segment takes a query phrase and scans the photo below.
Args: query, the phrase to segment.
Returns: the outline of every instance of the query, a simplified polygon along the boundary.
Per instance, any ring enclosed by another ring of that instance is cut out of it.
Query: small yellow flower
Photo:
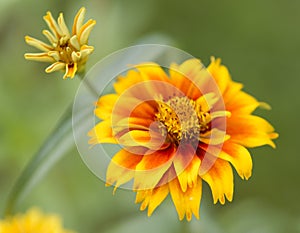
[[[87,45],[89,36],[91,31],[95,25],[97,21],[90,19],[84,25],[83,22],[86,8],[82,7],[75,16],[72,31],[72,35],[70,32],[64,21],[63,13],[60,13],[57,22],[53,19],[51,12],[47,12],[44,19],[50,29],[51,30],[43,30],[44,36],[49,40],[49,44],[43,42],[29,36],[25,36],[26,43],[44,52],[41,53],[26,53],[25,58],[29,60],[52,63],[45,71],[49,73],[59,70],[65,71],[64,79],[68,78],[73,78],[77,71],[78,72],[83,71],[89,55],[93,52],[94,48]]]
[[[0,220],[0,233],[74,233],[73,231],[67,230],[62,228],[61,219],[56,215],[45,215],[36,208],[29,209],[25,214],[18,214],[12,217],[8,217],[4,220]]]
[[[112,159],[107,169],[106,178],[107,185],[113,185],[117,188],[133,179],[133,190],[137,192],[136,202],[141,204],[141,210],[148,208],[148,217],[159,206],[166,197],[170,194],[181,221],[185,216],[189,222],[193,215],[198,219],[202,190],[202,182],[205,181],[210,186],[214,202],[224,204],[226,199],[232,202],[234,185],[232,167],[234,167],[241,179],[249,179],[252,172],[252,160],[248,148],[265,145],[276,146],[272,140],[278,137],[273,128],[267,121],[260,117],[252,114],[258,106],[268,106],[259,102],[253,97],[242,90],[242,84],[233,81],[226,67],[222,65],[220,59],[213,59],[207,69],[216,84],[221,96],[216,95],[215,89],[210,89],[210,77],[198,59],[191,59],[179,64],[172,64],[168,74],[158,65],[154,63],[138,65],[123,77],[119,77],[114,86],[116,93],[102,96],[98,101],[95,113],[102,121],[89,132],[90,144],[107,143],[121,144],[122,148]],[[200,91],[195,82],[206,88]],[[223,104],[223,108],[218,107]]]

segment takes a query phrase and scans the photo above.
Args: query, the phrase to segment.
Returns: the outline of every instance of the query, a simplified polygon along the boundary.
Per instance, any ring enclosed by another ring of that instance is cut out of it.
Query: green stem
[[[45,142],[29,162],[18,178],[13,187],[9,195],[6,205],[4,214],[9,215],[13,214],[15,207],[17,203],[47,172],[68,150],[74,146],[74,142],[72,134],[72,104],[66,111],[57,125],[53,131],[46,140]]]
[[[13,214],[15,209],[16,204],[29,192],[31,188],[39,182],[42,178],[58,160],[64,156],[67,152],[75,146],[73,135],[72,126],[72,103],[67,109],[57,124],[53,131],[48,137],[43,144],[24,169],[14,184],[11,190],[5,207],[4,214],[9,215]],[[83,80],[84,74],[80,75],[76,75],[84,82],[84,84],[88,87],[90,91],[98,97],[96,90],[93,87],[85,78]]]
[[[80,76],[79,74],[78,76],[86,86],[91,92],[92,93],[97,97],[99,96],[96,90],[88,80],[84,78],[85,76],[85,72],[82,72]]]

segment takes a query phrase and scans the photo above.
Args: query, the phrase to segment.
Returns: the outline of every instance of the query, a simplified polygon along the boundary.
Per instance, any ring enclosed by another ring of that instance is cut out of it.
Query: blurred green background
[[[228,66],[234,80],[241,82],[245,85],[245,90],[259,99],[268,103],[273,107],[271,111],[258,110],[257,114],[262,115],[274,125],[281,138],[276,140],[277,150],[265,147],[252,150],[254,165],[253,174],[250,180],[246,182],[235,176],[235,186],[234,201],[225,205],[213,205],[210,191],[205,184],[202,201],[200,221],[193,221],[188,225],[179,223],[173,205],[169,199],[161,205],[151,218],[146,218],[146,212],[140,212],[138,205],[134,204],[135,194],[129,191],[120,190],[112,197],[112,188],[105,188],[104,183],[94,176],[86,167],[75,149],[56,164],[46,177],[42,180],[16,208],[21,212],[32,206],[38,206],[47,212],[59,213],[63,218],[65,226],[82,233],[109,232],[131,232],[135,231],[152,232],[256,232],[260,233],[275,232],[300,232],[299,175],[300,160],[298,151],[300,108],[299,94],[300,80],[300,1],[294,0],[237,1],[233,0],[222,1],[126,0],[75,1],[53,0],[36,1],[32,0],[0,0],[0,104],[1,108],[0,121],[0,210],[3,210],[9,191],[23,168],[46,138],[67,106],[72,103],[80,80],[62,80],[62,73],[44,74],[45,64],[26,61],[22,54],[35,50],[24,43],[24,36],[29,35],[43,39],[41,31],[47,27],[42,18],[46,11],[50,10],[56,18],[59,12],[63,12],[68,25],[72,25],[73,16],[82,5],[88,9],[86,19],[91,18],[98,20],[88,43],[96,47],[88,63],[88,68],[105,56],[117,50],[134,44],[149,35],[148,42],[159,42],[157,35],[163,36],[176,43],[170,43],[201,59],[207,66],[210,56],[221,57],[224,64]]]

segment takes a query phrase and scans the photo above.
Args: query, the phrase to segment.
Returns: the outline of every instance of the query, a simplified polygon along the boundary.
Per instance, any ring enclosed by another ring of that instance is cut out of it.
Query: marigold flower
[[[29,209],[25,214],[18,214],[14,216],[8,217],[4,220],[0,220],[0,233],[71,233],[74,231],[67,230],[62,228],[61,219],[56,215],[44,215],[41,211],[36,208]]]
[[[254,97],[242,91],[242,84],[232,81],[227,68],[221,64],[221,60],[212,58],[210,64],[207,69],[213,78],[221,94],[219,98],[212,90],[199,90],[193,82],[200,82],[203,87],[208,81],[207,76],[200,61],[196,59],[187,60],[180,65],[172,64],[169,70],[169,75],[158,65],[154,63],[136,65],[135,69],[129,71],[125,77],[119,77],[114,84],[115,94],[110,94],[100,97],[94,113],[102,120],[89,132],[90,144],[107,143],[116,143],[122,145],[122,149],[114,155],[108,167],[106,175],[106,182],[108,186],[115,185],[115,189],[133,179],[133,190],[137,193],[136,202],[141,204],[141,210],[148,208],[148,217],[155,210],[170,193],[180,220],[184,219],[191,220],[193,214],[198,220],[200,203],[202,192],[202,181],[207,182],[211,189],[214,202],[224,204],[226,199],[231,202],[233,198],[233,174],[231,164],[242,179],[249,179],[252,172],[252,160],[249,152],[246,148],[268,145],[275,147],[273,140],[279,136],[267,121],[260,117],[252,114],[257,107],[267,105],[257,101]],[[223,103],[223,109],[217,108]]]
[[[87,45],[89,36],[91,31],[95,25],[97,21],[89,19],[84,25],[83,22],[86,9],[82,7],[75,16],[71,34],[64,20],[63,13],[60,14],[56,23],[50,11],[43,17],[50,30],[43,30],[44,36],[49,40],[49,44],[43,42],[29,36],[25,36],[26,43],[44,52],[41,53],[26,53],[24,58],[30,60],[53,63],[44,70],[48,73],[60,70],[65,72],[63,78],[73,78],[77,71],[78,72],[83,71],[89,55],[94,51],[94,47]]]

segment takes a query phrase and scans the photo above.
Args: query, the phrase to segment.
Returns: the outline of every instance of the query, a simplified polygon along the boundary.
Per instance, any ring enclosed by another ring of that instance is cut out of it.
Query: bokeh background
[[[135,194],[125,190],[118,190],[114,197],[111,188],[105,188],[104,183],[94,176],[84,164],[75,148],[58,162],[42,180],[17,206],[17,211],[24,211],[32,206],[38,206],[46,212],[60,213],[66,227],[82,233],[113,232],[218,232],[230,233],[251,232],[263,233],[300,232],[299,175],[299,136],[300,102],[298,97],[300,84],[300,2],[295,0],[211,1],[147,0],[143,1],[133,0],[68,1],[64,0],[46,0],[42,1],[28,0],[0,0],[0,153],[0,211],[2,212],[10,190],[22,170],[47,137],[66,108],[72,103],[80,80],[61,80],[62,73],[44,74],[45,64],[26,61],[22,54],[35,50],[24,43],[24,35],[29,35],[43,39],[41,31],[47,27],[41,17],[50,9],[56,18],[59,12],[63,12],[68,25],[72,24],[73,16],[82,5],[87,8],[87,18],[97,19],[97,24],[91,35],[89,44],[95,46],[95,51],[88,63],[88,68],[105,56],[119,49],[133,45],[140,41],[169,43],[201,59],[207,65],[211,56],[221,57],[224,64],[228,66],[234,80],[241,82],[245,85],[245,90],[259,99],[272,105],[272,111],[259,110],[255,113],[268,119],[280,134],[280,138],[276,140],[277,148],[264,147],[252,150],[254,166],[252,178],[248,181],[242,181],[235,173],[235,186],[234,201],[225,205],[213,205],[210,190],[205,185],[201,206],[201,219],[187,224],[179,222],[170,198],[160,206],[151,218],[146,217],[146,212],[140,212],[138,205],[134,204]]]

